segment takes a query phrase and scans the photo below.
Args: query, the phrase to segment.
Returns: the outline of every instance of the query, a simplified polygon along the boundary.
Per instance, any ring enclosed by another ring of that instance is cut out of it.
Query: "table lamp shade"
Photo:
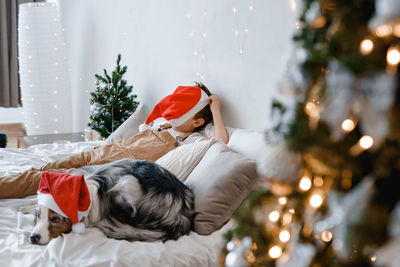
[[[71,132],[72,128],[72,116],[71,99],[69,75],[66,52],[66,48],[63,33],[55,3],[28,3],[19,5],[18,41],[19,53],[19,64],[20,82],[24,116],[27,132],[29,135]]]

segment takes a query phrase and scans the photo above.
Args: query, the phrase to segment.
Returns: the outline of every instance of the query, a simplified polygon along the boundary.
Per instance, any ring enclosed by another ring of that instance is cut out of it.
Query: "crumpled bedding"
[[[95,228],[87,228],[84,234],[69,233],[50,241],[49,245],[43,246],[33,245],[28,242],[28,236],[33,227],[34,215],[21,213],[20,208],[36,204],[36,196],[32,196],[21,199],[0,199],[0,266],[109,266],[138,266],[142,267],[151,266],[218,266],[219,255],[224,243],[222,235],[233,225],[231,221],[219,230],[208,236],[201,236],[193,232],[176,240],[172,240],[165,242],[130,242],[122,240],[116,240],[105,237],[101,231]],[[48,162],[69,154],[84,151],[98,145],[100,142],[80,142],[82,143],[42,145],[33,146],[26,149],[0,149],[0,176],[8,175],[33,167],[38,167]]]

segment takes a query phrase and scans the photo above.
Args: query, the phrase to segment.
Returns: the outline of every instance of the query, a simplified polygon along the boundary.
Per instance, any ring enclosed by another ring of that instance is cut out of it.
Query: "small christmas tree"
[[[102,76],[95,74],[96,80],[96,91],[91,93],[90,104],[91,102],[91,111],[92,113],[90,117],[91,121],[87,124],[90,128],[96,131],[104,138],[106,138],[113,132],[127,119],[132,115],[140,102],[135,101],[137,95],[131,93],[133,86],[128,86],[127,81],[123,79],[123,75],[127,72],[127,65],[121,68],[120,64],[121,56],[122,55],[118,54],[117,61],[117,65],[111,76],[108,74],[106,69],[104,69],[104,76]]]

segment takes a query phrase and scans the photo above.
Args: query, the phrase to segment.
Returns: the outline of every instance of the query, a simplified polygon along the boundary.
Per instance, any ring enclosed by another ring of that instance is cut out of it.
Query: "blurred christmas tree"
[[[87,126],[96,131],[104,138],[106,138],[113,132],[126,120],[133,114],[140,102],[135,101],[137,95],[132,94],[132,86],[127,86],[127,81],[123,79],[123,75],[127,72],[127,66],[121,67],[120,65],[121,55],[119,54],[117,58],[117,66],[110,76],[104,68],[104,76],[96,75],[96,91],[91,93],[90,104],[91,102],[91,112],[90,121]]]
[[[237,227],[228,233],[226,266],[400,266],[400,83],[398,74],[400,58],[400,0],[303,0],[298,31],[294,38],[297,45],[288,68],[288,73],[284,84],[286,95],[272,105],[274,128],[267,132],[267,139],[276,141],[259,166],[260,174],[264,177],[268,189],[252,193],[235,215]]]

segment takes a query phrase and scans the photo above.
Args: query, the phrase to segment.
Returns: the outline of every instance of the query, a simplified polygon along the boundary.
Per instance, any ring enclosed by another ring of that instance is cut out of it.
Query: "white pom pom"
[[[140,125],[139,126],[139,132],[142,132],[146,130],[147,130],[152,128],[148,125],[144,123]]]
[[[72,227],[72,231],[75,233],[81,234],[85,232],[85,224],[83,222],[79,222],[75,224]]]
[[[280,144],[270,148],[268,152],[264,154],[264,157],[257,162],[257,169],[260,175],[269,180],[288,184],[293,183],[297,181],[299,177],[299,171],[302,167],[302,162],[300,154],[291,151],[285,146]]]

